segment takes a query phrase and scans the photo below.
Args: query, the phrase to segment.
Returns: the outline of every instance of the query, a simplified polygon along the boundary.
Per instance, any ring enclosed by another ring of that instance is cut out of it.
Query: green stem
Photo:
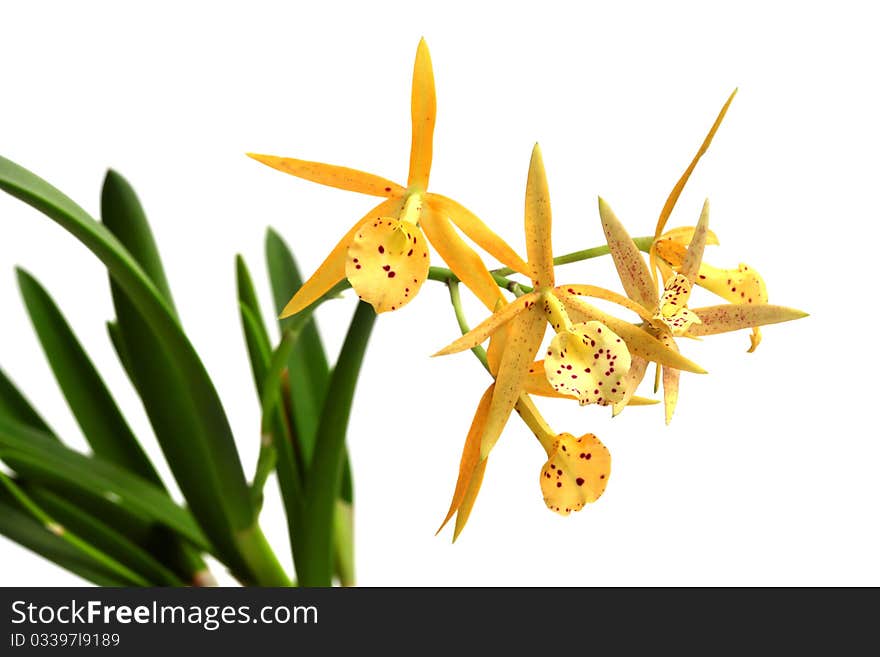
[[[258,524],[254,524],[251,528],[238,532],[235,537],[236,544],[245,561],[248,565],[255,579],[253,583],[258,586],[266,586],[287,587],[292,586],[292,582],[284,570]]]
[[[463,335],[470,331],[462,307],[458,280],[448,280],[447,284],[456,319],[460,329]],[[490,371],[487,357],[487,353],[481,345],[478,345],[470,349],[487,370]]]
[[[554,265],[563,265],[590,259],[610,254],[608,244],[573,252],[556,257],[553,260]],[[639,237],[633,239],[633,241],[640,250],[644,252],[648,252],[654,240],[653,236]],[[494,277],[506,277],[514,273],[514,270],[505,267],[491,271]]]

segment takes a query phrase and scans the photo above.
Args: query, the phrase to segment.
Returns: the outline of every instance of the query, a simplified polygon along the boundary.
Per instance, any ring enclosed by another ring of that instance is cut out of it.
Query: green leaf
[[[20,289],[31,320],[52,370],[68,404],[94,453],[106,460],[115,463],[160,485],[161,480],[127,423],[100,376],[55,303],[39,282],[26,272],[18,268],[17,273]]]
[[[48,435],[54,435],[51,430],[42,418],[30,404],[4,372],[0,368],[0,417],[5,417],[15,420],[44,432]]]
[[[130,537],[71,503],[63,497],[43,488],[25,485],[25,489],[29,496],[57,522],[80,537],[87,537],[89,543],[99,550],[145,578],[153,586],[184,586],[186,582]]]
[[[333,539],[336,500],[340,491],[346,432],[355,388],[363,358],[377,316],[369,304],[359,302],[331,378],[318,429],[314,458],[309,471],[306,492],[307,501],[302,527],[297,530],[294,554],[300,584],[304,586],[327,586],[331,585],[334,566]]]
[[[126,339],[127,351],[131,357],[136,353],[167,366],[168,384],[183,399],[173,399],[168,393],[156,398],[155,402],[173,405],[188,416],[187,421],[179,421],[181,431],[160,441],[176,479],[199,523],[220,551],[220,557],[235,569],[247,570],[239,551],[233,547],[230,536],[233,532],[251,527],[255,521],[255,512],[229,424],[216,391],[204,367],[161,293],[117,238],[61,192],[30,172],[0,156],[0,188],[44,213],[88,247],[107,267],[114,281],[127,296],[155,337],[150,345]],[[159,344],[162,348],[158,355],[142,349]],[[172,421],[174,413],[164,408],[166,420]],[[145,364],[146,372],[153,372],[154,362]]]
[[[7,475],[0,471],[0,486],[18,503],[19,507],[28,513],[36,520],[41,523],[52,533],[58,536],[85,555],[96,560],[120,577],[135,585],[142,586],[148,586],[150,582],[128,567],[78,535],[69,528],[63,525],[30,497],[20,486]]]
[[[262,319],[260,308],[249,270],[246,263],[241,255],[236,255],[236,280],[243,330],[256,389],[259,397],[262,397],[262,387],[265,376],[265,364],[271,351],[271,344],[267,329]]]
[[[42,433],[25,425],[0,417],[0,458],[14,470],[26,472],[28,480],[39,484],[57,482],[110,499],[168,527],[200,549],[210,551],[209,543],[187,511],[176,505],[164,491],[151,482],[97,457],[88,457],[68,448]]]
[[[167,303],[169,309],[176,315],[171,291],[148,220],[132,187],[122,175],[110,169],[106,175],[102,189],[101,206],[101,219],[107,227],[129,251]]]
[[[306,463],[310,463],[314,449],[315,437],[329,379],[329,370],[327,360],[314,317],[309,317],[308,321],[302,326],[299,341],[287,360],[294,427]],[[302,279],[292,253],[281,237],[274,230],[268,229],[266,237],[266,259],[277,313],[280,314],[285,305],[302,284]],[[282,334],[294,326],[299,316],[278,320]]]
[[[108,586],[119,587],[132,585],[129,581],[105,566],[93,557],[85,554],[60,537],[51,532],[41,523],[20,508],[5,491],[0,491],[0,534],[55,563],[67,570],[99,586]]]

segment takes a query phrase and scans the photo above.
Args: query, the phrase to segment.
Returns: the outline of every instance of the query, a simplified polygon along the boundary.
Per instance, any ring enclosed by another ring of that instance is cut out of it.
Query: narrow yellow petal
[[[616,416],[628,405],[632,404],[635,398],[634,394],[644,377],[647,369],[648,361],[640,356],[631,355],[631,364],[624,381],[624,398],[612,406],[612,416]]]
[[[616,403],[624,399],[625,390],[624,383],[632,359],[624,341],[606,325],[597,321],[573,324],[568,330],[558,332],[549,345],[544,363],[544,369],[548,382],[558,392],[571,395],[578,399],[581,405],[594,404],[604,406]]]
[[[522,390],[522,385],[536,353],[540,347],[546,327],[546,321],[540,309],[531,302],[530,306],[526,309],[511,323],[506,345],[500,363],[491,405],[481,443],[481,458],[486,459],[497,441]],[[515,306],[515,302],[506,308]]]
[[[636,355],[651,361],[670,366],[686,371],[698,373],[706,373],[704,369],[678,353],[671,350],[660,341],[641,328],[606,313],[586,303],[576,295],[560,294],[559,298],[565,306],[572,320],[576,322],[587,322],[593,320],[599,321],[606,325],[625,341],[631,354]]]
[[[281,314],[282,318],[288,317],[297,313],[310,305],[341,280],[345,278],[347,253],[356,233],[364,224],[373,219],[388,216],[396,216],[401,210],[401,199],[390,199],[381,203],[372,209],[353,226],[338,243],[312,276],[306,281],[284,308]]]
[[[348,250],[346,264],[346,276],[360,299],[371,304],[377,313],[397,310],[413,299],[427,278],[429,267],[428,246],[427,241],[418,226],[394,217],[379,217],[364,223],[354,236]]]
[[[471,479],[463,499],[456,515],[456,520],[453,535],[453,543],[455,542],[465,527],[482,484],[488,460],[488,458],[477,463],[472,474]]]
[[[531,268],[508,244],[472,212],[454,200],[438,194],[431,193],[426,195],[426,203],[430,204],[439,212],[450,218],[460,230],[483,249],[507,267],[527,276],[531,276]]]
[[[693,309],[693,312],[699,316],[702,322],[691,327],[688,335],[697,336],[712,335],[747,328],[778,323],[802,318],[809,315],[805,312],[787,307],[767,304],[747,305],[724,304],[720,305]]]
[[[412,137],[408,186],[422,190],[427,189],[432,162],[433,136],[436,114],[436,100],[433,70],[429,51],[425,40],[421,39],[418,45],[413,73],[411,103],[412,127]]]
[[[528,258],[534,284],[536,288],[549,288],[554,286],[554,277],[552,247],[552,219],[549,193],[545,170],[540,149],[537,143],[533,148],[527,182],[525,206],[525,228]]]
[[[483,431],[495,384],[489,386],[482,396],[477,407],[473,420],[466,438],[461,457],[458,477],[452,500],[447,514],[437,533],[439,533],[459,509],[464,499],[475,468],[480,460],[480,441]]]
[[[462,240],[447,218],[438,213],[431,205],[426,204],[423,210],[421,224],[428,239],[451,270],[480,300],[491,312],[494,308],[501,294],[497,284],[476,252]]]
[[[680,371],[674,368],[666,367],[662,367],[662,374],[663,391],[665,412],[665,421],[666,425],[670,424],[675,409],[677,404],[679,393]]]
[[[709,202],[707,198],[704,202],[698,223],[695,229],[681,267],[680,273],[692,281],[696,282],[702,259],[705,245],[707,241],[709,216]]]
[[[491,315],[479,325],[444,348],[432,355],[441,356],[461,352],[482,343],[501,327],[522,313],[533,307],[538,296],[537,293],[530,293],[517,299],[497,312]],[[530,314],[540,314],[536,312]]]
[[[603,493],[607,485],[611,464],[610,452],[594,434],[585,434],[579,438],[567,433],[559,435],[547,461],[541,469],[540,482],[545,503],[548,508],[564,516],[582,509],[585,504],[595,502]]]
[[[687,168],[675,185],[669,195],[660,213],[655,231],[655,238],[660,236],[663,232],[665,225],[685,185],[700,159],[708,149],[710,144],[738,90],[736,88],[731,94],[722,108],[696,154]]]
[[[650,272],[639,250],[622,224],[608,205],[603,199],[599,198],[599,209],[603,230],[618,274],[627,296],[648,310],[653,311],[656,305],[658,297],[657,289]]]
[[[626,297],[607,289],[591,285],[577,284],[560,286],[554,289],[554,293],[565,293],[580,296],[588,296],[601,299],[615,303],[637,314],[645,321],[651,321],[653,316],[642,306]]]
[[[685,248],[693,238],[693,234],[696,228],[695,226],[679,226],[665,232],[656,239],[657,243],[668,241],[675,242],[683,247],[681,253],[685,253]],[[720,243],[716,234],[711,229],[707,230],[706,245],[719,245]],[[673,264],[677,267],[680,266],[680,262]]]
[[[638,396],[634,396],[627,402],[627,406],[644,406],[655,405],[661,402],[656,399],[646,398]]]
[[[375,175],[349,168],[317,162],[267,155],[248,153],[248,156],[272,168],[297,177],[321,184],[345,190],[383,197],[399,197],[406,191],[400,185]]]

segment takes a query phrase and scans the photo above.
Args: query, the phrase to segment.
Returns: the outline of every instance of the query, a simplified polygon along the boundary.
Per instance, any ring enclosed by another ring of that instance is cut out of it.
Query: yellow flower
[[[432,65],[427,45],[422,39],[417,50],[414,68],[411,105],[412,113],[412,137],[409,173],[406,187],[372,174],[339,166],[269,155],[249,154],[252,158],[280,171],[329,186],[386,198],[363,217],[346,233],[313,275],[308,279],[283,310],[282,317],[290,316],[304,309],[344,278],[348,279],[356,293],[380,312],[399,309],[413,298],[428,275],[429,257],[428,240],[450,268],[489,308],[493,308],[498,297],[497,286],[480,258],[458,235],[453,224],[485,250],[512,269],[528,275],[528,267],[515,252],[470,211],[453,200],[427,191],[432,159],[436,103]]]
[[[703,251],[709,234],[708,226],[709,204],[705,203],[699,220],[680,264],[679,272],[670,276],[660,298],[650,271],[637,247],[607,203],[600,199],[599,203],[600,215],[607,242],[619,276],[627,295],[648,313],[644,328],[670,348],[677,351],[674,336],[696,337],[797,319],[807,315],[801,311],[785,307],[766,304],[747,306],[728,305],[689,309],[687,304],[692,284],[698,281]],[[670,422],[678,399],[680,368],[661,362],[666,422]],[[634,353],[625,385],[625,397],[612,409],[615,415],[624,408],[628,395],[633,393],[647,370],[647,361]]]
[[[487,412],[481,440],[480,457],[485,459],[498,439],[523,389],[549,322],[557,333],[548,350],[543,367],[550,383],[557,392],[577,397],[583,403],[611,404],[621,399],[625,388],[630,354],[688,371],[703,372],[699,367],[638,327],[599,310],[583,301],[581,296],[593,296],[618,303],[649,320],[650,316],[637,304],[613,292],[589,285],[556,286],[551,245],[551,212],[546,176],[539,148],[536,144],[532,154],[526,190],[525,227],[529,267],[533,273],[533,291],[500,308],[478,326],[434,355],[450,354],[472,348],[505,329],[503,349],[498,350],[496,383]]]

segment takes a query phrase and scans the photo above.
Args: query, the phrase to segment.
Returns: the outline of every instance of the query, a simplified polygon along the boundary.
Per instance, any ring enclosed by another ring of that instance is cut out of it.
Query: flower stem
[[[273,586],[288,587],[292,585],[291,581],[281,565],[261,529],[259,525],[255,523],[252,527],[237,533],[235,537],[236,544],[249,567],[255,579],[252,583],[258,586]]]
[[[553,260],[554,265],[563,265],[599,257],[610,253],[608,245],[602,245],[595,247],[573,252],[556,257]],[[633,238],[633,241],[639,249],[644,252],[648,252],[654,239],[652,235],[641,237]],[[515,272],[511,269],[506,267],[491,271],[494,277],[507,277]]]
[[[449,279],[447,284],[456,319],[462,334],[466,334],[470,330],[463,312],[459,288],[459,283],[457,279]],[[490,369],[488,363],[487,354],[485,350],[482,346],[478,345],[470,349],[488,372]]]

